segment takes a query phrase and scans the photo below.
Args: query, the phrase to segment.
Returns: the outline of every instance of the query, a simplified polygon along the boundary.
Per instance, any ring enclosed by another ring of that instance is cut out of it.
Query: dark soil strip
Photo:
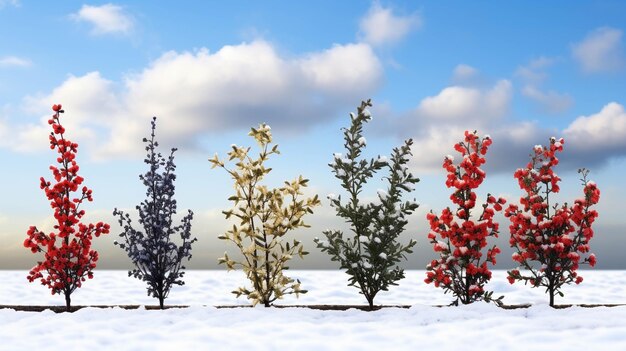
[[[385,308],[400,308],[407,309],[411,307],[410,305],[383,305],[373,306],[372,310],[368,305],[273,305],[272,308],[306,308],[316,310],[343,311],[351,309],[358,309],[364,311],[374,311],[379,310]],[[251,308],[251,305],[219,305],[215,308],[221,309],[244,308]]]
[[[41,306],[19,305],[0,305],[0,309],[12,309],[16,311],[37,312],[41,312],[46,310],[50,310],[56,313],[66,312],[66,306]],[[86,306],[71,306],[71,312],[74,312],[84,308],[98,308],[102,309],[118,307],[119,308],[129,310],[139,309],[140,307],[146,310],[158,310],[160,309],[158,305],[145,305],[147,306],[139,305],[90,305]],[[185,308],[190,307],[185,305],[172,305],[170,306],[165,306],[164,309],[179,308]]]
[[[304,308],[316,310],[331,311],[344,311],[352,309],[356,309],[364,311],[375,311],[383,309],[395,308],[408,309],[412,305],[382,305],[374,306],[371,310],[368,305],[274,305],[273,308]],[[19,305],[0,305],[0,309],[12,309],[16,311],[35,312],[40,312],[48,310],[58,313],[66,312],[65,306],[41,306]],[[159,305],[89,305],[87,306],[71,306],[71,313],[84,308],[98,308],[102,309],[111,308],[119,308],[127,310],[145,309],[146,310],[159,310]],[[626,306],[626,304],[567,304],[563,305],[556,305],[555,309],[563,309],[575,306],[587,308],[604,307],[611,307]],[[498,306],[504,309],[509,310],[532,307],[532,304],[520,304],[518,305],[504,305]],[[252,308],[252,305],[219,305],[215,308],[222,309],[247,308]],[[187,308],[191,306],[185,305],[170,305],[164,307],[164,309]],[[452,307],[447,305],[435,305],[432,307]]]
[[[614,307],[625,306],[626,304],[578,304],[574,305],[570,304],[566,304],[564,305],[556,305],[555,308],[560,309],[568,308],[571,307],[576,306],[586,308],[605,307]]]

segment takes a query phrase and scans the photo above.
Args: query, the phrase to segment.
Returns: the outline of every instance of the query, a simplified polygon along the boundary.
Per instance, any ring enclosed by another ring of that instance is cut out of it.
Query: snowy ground
[[[237,299],[229,292],[245,282],[242,273],[218,271],[188,271],[184,287],[175,287],[166,303],[191,305],[191,308],[160,311],[85,308],[72,314],[47,312],[16,312],[12,310],[0,310],[0,350],[297,350],[469,350],[473,349],[490,350],[586,350],[626,350],[626,307],[573,308],[554,310],[547,306],[547,297],[542,291],[517,284],[509,285],[503,272],[495,272],[489,288],[497,295],[505,295],[504,302],[508,304],[532,303],[533,307],[526,309],[504,310],[483,302],[468,306],[436,308],[431,305],[450,303],[450,297],[432,286],[423,283],[424,271],[407,271],[407,278],[389,292],[381,293],[376,299],[376,304],[400,304],[413,305],[410,309],[386,309],[374,312],[350,311],[321,311],[296,308],[288,309],[262,308],[217,309],[211,306],[229,304],[247,304],[244,298]],[[124,271],[96,271],[96,277],[73,295],[73,305],[155,304],[156,300],[146,296],[143,283],[127,277]],[[298,299],[289,296],[280,304],[366,304],[355,288],[346,286],[346,275],[338,271],[292,271],[290,276],[302,280],[302,286],[310,292]],[[558,304],[599,303],[626,304],[626,271],[582,271],[585,281],[580,285],[565,288],[565,298],[556,299]],[[0,271],[0,305],[63,305],[62,296],[51,296],[43,286],[27,283],[24,271]]]

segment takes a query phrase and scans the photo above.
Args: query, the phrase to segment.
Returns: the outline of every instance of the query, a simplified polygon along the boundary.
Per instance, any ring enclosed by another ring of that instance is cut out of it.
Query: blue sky
[[[365,131],[368,155],[387,154],[405,138],[415,138],[413,172],[422,179],[413,195],[422,205],[413,218],[403,239],[416,238],[419,248],[409,260],[408,268],[421,269],[434,255],[427,241],[426,213],[449,205],[441,161],[467,128],[491,135],[495,142],[487,159],[488,179],[478,194],[496,193],[516,202],[520,194],[511,173],[525,165],[531,148],[553,136],[566,138],[562,163],[556,170],[564,180],[559,200],[571,202],[581,194],[576,168],[587,167],[603,193],[593,246],[601,268],[626,268],[618,248],[626,244],[620,200],[626,197],[622,184],[626,165],[626,55],[625,44],[626,4],[620,1],[568,2],[498,2],[320,1],[314,4],[280,1],[189,2],[184,4],[143,2],[89,3],[69,1],[45,4],[28,1],[0,1],[0,157],[4,165],[0,180],[6,185],[0,205],[0,268],[28,268],[36,258],[20,246],[29,225],[50,226],[52,213],[37,183],[55,157],[46,147],[48,130],[46,123],[52,103],[62,103],[67,112],[63,117],[70,138],[80,144],[79,164],[96,200],[87,207],[88,219],[112,221],[112,208],[133,209],[145,196],[137,174],[144,172],[141,138],[149,133],[149,118],[157,115],[157,136],[165,147],[177,146],[179,210],[190,208],[195,211],[194,233],[199,239],[190,268],[214,268],[218,256],[231,248],[215,239],[228,225],[219,211],[228,208],[231,185],[226,174],[210,168],[207,158],[217,152],[223,156],[231,144],[252,144],[246,134],[249,128],[263,122],[270,124],[283,154],[271,161],[274,171],[267,181],[275,185],[302,174],[311,180],[310,194],[340,193],[339,185],[327,165],[334,153],[342,150],[341,130],[362,98],[373,98],[373,120]],[[326,202],[309,219],[313,228],[295,233],[313,254],[293,268],[333,268],[327,257],[317,252],[312,241],[325,228],[345,228]],[[111,245],[120,229],[114,224],[113,234],[99,240],[95,247],[101,251],[101,268],[124,268],[128,263],[123,251]],[[507,222],[502,219],[500,268],[511,267]],[[379,185],[372,184],[371,199]]]

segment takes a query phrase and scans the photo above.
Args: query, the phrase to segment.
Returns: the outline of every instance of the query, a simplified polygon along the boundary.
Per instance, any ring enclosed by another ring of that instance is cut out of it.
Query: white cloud
[[[32,64],[30,60],[14,56],[6,56],[1,58],[0,59],[0,67],[28,67]]]
[[[418,136],[413,137],[415,142],[412,149],[415,156],[411,161],[411,168],[418,174],[442,172],[442,164],[445,155],[454,155],[458,161],[459,154],[453,149],[454,145],[464,138],[464,131],[477,131],[480,136],[490,135],[494,143],[486,157],[487,162],[484,168],[490,171],[502,172],[502,171],[510,173],[528,162],[528,155],[534,145],[547,142],[549,135],[554,133],[541,129],[535,122],[514,122],[502,116],[488,123],[478,120],[463,120],[443,125],[434,123],[422,126]]]
[[[0,9],[1,9],[8,5],[15,7],[19,7],[20,5],[20,0],[0,0]]]
[[[572,55],[579,63],[584,71],[588,73],[605,72],[609,72],[619,70],[624,67],[625,61],[621,39],[623,34],[621,30],[607,27],[603,27],[595,30],[588,34],[586,38],[580,42],[572,45]]]
[[[540,56],[540,57],[534,59],[529,62],[528,66],[532,69],[539,69],[548,67],[552,65],[556,62],[556,59],[554,58],[544,56]]]
[[[507,80],[500,80],[488,88],[451,86],[442,90],[436,95],[423,98],[416,109],[402,119],[400,124],[394,124],[395,133],[400,132],[402,137],[412,137],[414,141],[413,152],[415,156],[411,164],[412,169],[419,173],[440,172],[444,156],[453,152],[453,145],[461,139],[465,130],[478,130],[481,135],[489,134],[493,135],[500,130],[499,123],[506,115],[509,109],[512,95],[512,84]]]
[[[410,165],[415,174],[438,172],[440,171],[445,155],[452,154],[454,144],[458,142],[466,129],[459,126],[451,126],[443,127],[435,125],[429,125],[422,136],[414,139],[414,144],[412,147],[412,152],[414,156],[410,161]]]
[[[626,148],[626,112],[623,105],[615,102],[611,102],[603,107],[601,111],[595,114],[588,116],[581,116],[575,119],[564,131],[566,140],[581,145],[585,148],[599,149],[614,148]]]
[[[52,103],[62,103],[67,111],[66,121],[77,141],[85,140],[88,144],[99,145],[93,154],[98,158],[124,157],[142,153],[141,139],[149,128],[149,119],[156,115],[159,119],[159,138],[164,146],[195,148],[199,140],[210,134],[242,127],[248,128],[264,121],[276,128],[301,131],[313,125],[323,123],[336,116],[338,112],[371,95],[382,82],[382,70],[380,62],[367,44],[336,45],[328,50],[306,54],[299,58],[282,58],[268,42],[258,41],[225,47],[214,53],[204,49],[193,52],[167,52],[138,73],[129,76],[122,82],[110,82],[95,71],[82,76],[72,76],[48,94],[26,98],[24,103],[30,115],[44,115],[39,123],[14,127],[20,131],[18,141],[11,143],[13,149],[28,151],[45,146],[45,141],[36,143],[49,128],[46,122]]]
[[[547,144],[550,136],[564,137],[568,146],[566,151],[560,157],[560,170],[575,170],[581,167],[599,168],[612,158],[626,156],[626,113],[623,105],[614,102],[606,105],[599,113],[577,118],[566,128],[543,127],[541,123],[528,118],[514,119],[508,113],[512,100],[512,84],[507,80],[501,80],[486,88],[452,85],[431,96],[423,97],[414,110],[395,116],[389,105],[376,108],[376,130],[383,135],[393,135],[400,138],[413,138],[414,142],[411,168],[418,174],[442,172],[443,157],[448,154],[454,154],[453,145],[461,139],[465,130],[476,130],[482,135],[490,134],[495,144],[490,150],[485,168],[490,172],[510,172],[525,165],[534,144]],[[523,88],[525,93],[550,105],[555,109],[563,109],[572,102],[568,96],[552,92],[546,93],[533,89],[532,83]],[[552,65],[555,59],[541,58],[528,63],[527,67],[538,70]]]
[[[466,64],[460,64],[455,67],[453,74],[453,80],[456,81],[466,81],[471,79],[477,76],[478,72],[475,68]]]
[[[626,112],[624,106],[616,102],[612,102],[603,107],[600,112],[587,116],[580,116],[570,123],[565,129],[545,128],[535,121],[518,122],[510,120],[504,114],[486,122],[478,118],[460,119],[444,121],[423,119],[420,115],[414,114],[409,118],[402,121],[404,137],[412,136],[415,141],[413,148],[414,156],[410,167],[418,173],[427,173],[440,172],[444,154],[454,154],[453,145],[461,139],[465,130],[477,130],[481,135],[490,134],[496,147],[491,147],[485,168],[500,172],[511,172],[526,163],[533,145],[540,144],[546,145],[550,136],[564,137],[567,150],[559,157],[561,170],[575,170],[583,166],[597,169],[614,157],[626,157]]]
[[[77,21],[82,21],[87,22],[93,25],[92,34],[98,35],[105,34],[128,34],[133,28],[134,24],[131,16],[124,12],[123,7],[109,3],[99,6],[83,5],[77,13],[71,15],[71,17]]]
[[[372,74],[376,77],[377,73],[380,69],[376,63],[378,61],[376,56],[369,46],[364,44],[350,44],[348,45],[334,45],[332,48],[320,53],[315,53],[303,60],[299,62],[300,69],[304,72],[305,76],[318,88],[328,91],[334,91],[343,95],[347,94],[351,95],[353,91],[356,87],[360,87],[364,91],[369,91],[378,83],[378,79],[372,81]]]
[[[101,77],[98,72],[92,72],[80,77],[71,76],[49,94],[44,96],[29,96],[24,99],[25,112],[31,114],[44,114],[40,119],[39,123],[32,123],[15,126],[15,140],[11,143],[13,149],[23,152],[32,152],[48,147],[47,135],[51,132],[47,121],[52,113],[50,105],[60,103],[69,108],[68,114],[62,116],[62,123],[71,133],[71,138],[91,146],[97,144],[95,128],[112,126],[111,118],[117,111],[119,102],[113,91],[113,83]]]
[[[411,167],[417,174],[441,172],[443,157],[448,154],[454,154],[453,145],[461,139],[465,130],[476,130],[482,135],[490,134],[496,146],[490,149],[485,168],[491,172],[511,172],[526,163],[533,145],[546,144],[550,136],[564,137],[568,146],[567,151],[561,157],[561,170],[574,170],[583,166],[595,168],[600,167],[612,158],[626,156],[626,113],[623,106],[617,103],[609,103],[599,113],[588,116],[581,116],[564,129],[542,127],[537,121],[526,120],[522,122],[511,119],[508,113],[512,95],[512,84],[506,80],[501,80],[488,89],[453,86],[447,87],[435,95],[423,98],[419,103],[417,108],[403,116],[389,118],[392,114],[388,108],[383,112],[384,120],[378,128],[382,133],[390,133],[402,138],[414,138],[413,152],[415,156],[411,162]],[[563,105],[567,103],[567,98],[547,94],[547,98],[564,99]],[[543,93],[526,89],[529,94],[538,94],[543,98]],[[545,61],[541,64],[528,65],[535,67],[545,67]]]
[[[523,166],[528,160],[528,155],[533,145],[547,141],[549,136],[533,122],[512,122],[502,118],[488,123],[481,123],[481,121],[459,121],[455,123],[446,125],[430,124],[421,128],[420,135],[414,138],[414,143],[412,150],[415,156],[411,160],[411,168],[416,174],[433,173],[443,172],[442,165],[445,155],[453,155],[458,162],[460,156],[454,149],[454,145],[463,139],[465,131],[477,131],[481,137],[489,134],[494,143],[486,157],[487,162],[484,168],[493,171],[512,173],[516,168]]]
[[[6,118],[0,117],[0,146],[6,147],[11,145],[7,143],[8,136],[10,135],[9,130],[9,125]]]
[[[518,67],[515,73],[525,84],[521,91],[522,95],[530,99],[539,106],[540,110],[546,113],[562,113],[568,110],[574,103],[573,98],[569,95],[564,93],[560,93],[552,90],[548,91],[544,91],[541,86],[548,76],[545,70],[557,62],[556,58],[542,56],[532,60],[526,65]]]
[[[417,109],[417,114],[422,116],[440,121],[449,120],[454,120],[487,119],[501,116],[507,112],[511,96],[512,84],[507,80],[501,80],[494,85],[491,89],[486,90],[470,87],[453,86],[445,88],[437,95],[424,98],[420,103]]]
[[[365,16],[361,19],[359,36],[363,41],[372,45],[377,46],[396,43],[403,39],[409,32],[420,27],[422,23],[420,16],[416,13],[404,16],[394,14],[391,8],[384,8],[378,2],[374,2]]]
[[[528,83],[538,84],[544,81],[548,77],[544,70],[555,63],[557,59],[548,57],[542,56],[541,57],[531,60],[527,65],[518,67],[515,73],[515,75],[521,78]]]
[[[363,44],[336,45],[326,51],[311,53],[302,58],[289,60],[281,57],[269,43],[262,41],[256,41],[233,46],[226,46],[211,55],[206,49],[193,53],[168,52],[138,75],[126,79],[128,112],[131,118],[125,118],[125,123],[113,126],[111,142],[106,147],[107,153],[123,153],[128,151],[130,143],[135,144],[138,136],[145,130],[145,119],[155,114],[162,117],[160,123],[167,132],[164,138],[189,145],[198,137],[208,133],[244,125],[248,127],[263,122],[278,124],[283,128],[300,129],[329,119],[337,106],[350,105],[371,94],[381,82],[382,72],[380,63],[369,47]]]
[[[553,91],[544,92],[531,85],[527,85],[522,90],[522,94],[538,103],[544,111],[551,113],[561,113],[567,111],[572,106],[574,102],[571,96]]]
[[[481,95],[478,89],[456,86],[444,88],[438,95],[424,98],[421,102],[418,108],[419,113],[432,118],[451,119],[460,119],[465,118],[467,113],[471,113],[479,108],[479,102]]]

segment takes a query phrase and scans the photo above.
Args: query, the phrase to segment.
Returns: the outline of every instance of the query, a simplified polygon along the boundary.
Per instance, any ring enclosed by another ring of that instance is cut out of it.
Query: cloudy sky
[[[4,184],[0,204],[0,269],[29,269],[38,258],[22,247],[28,226],[52,227],[51,209],[38,185],[40,176],[50,177],[48,167],[57,157],[47,148],[48,118],[52,103],[63,103],[67,137],[80,144],[78,159],[86,184],[94,190],[94,202],[85,207],[88,221],[106,220],[114,226],[112,234],[97,240],[101,268],[127,268],[129,263],[123,251],[112,245],[120,231],[111,214],[114,207],[131,210],[146,196],[137,176],[144,171],[141,139],[148,135],[150,118],[157,115],[157,137],[165,147],[179,147],[177,193],[180,210],[194,210],[193,232],[198,238],[190,268],[217,268],[217,257],[234,248],[216,239],[229,225],[220,211],[228,208],[232,184],[225,172],[210,169],[208,158],[217,152],[223,156],[232,144],[253,144],[246,135],[250,127],[267,122],[283,154],[269,161],[274,170],[267,182],[274,186],[301,174],[310,179],[309,194],[319,193],[324,203],[308,220],[312,228],[293,233],[312,254],[303,261],[294,260],[291,268],[331,268],[336,266],[315,248],[312,239],[328,228],[346,228],[329,207],[325,194],[342,192],[328,165],[333,153],[342,151],[341,127],[349,125],[349,115],[363,99],[373,98],[373,121],[366,127],[367,155],[387,154],[407,137],[415,140],[412,170],[421,180],[412,196],[421,204],[401,240],[416,239],[419,247],[405,266],[420,270],[435,256],[427,239],[426,213],[449,205],[442,160],[467,128],[491,135],[494,142],[487,159],[488,179],[478,191],[481,197],[490,192],[516,202],[521,194],[512,175],[516,168],[523,167],[534,144],[547,144],[549,136],[565,137],[566,143],[557,172],[564,179],[558,201],[571,203],[582,194],[576,169],[587,166],[602,192],[595,237],[591,243],[601,268],[626,269],[622,251],[626,244],[626,221],[623,214],[624,176],[626,169],[626,3],[619,1],[508,2],[506,6],[494,2],[320,1],[311,6],[301,2],[271,1],[188,2],[183,5],[138,1],[114,3],[88,3],[69,1],[42,4],[26,0],[0,0],[0,183]],[[501,218],[499,269],[511,267],[507,222]],[[380,184],[376,182],[365,196],[373,199]]]

